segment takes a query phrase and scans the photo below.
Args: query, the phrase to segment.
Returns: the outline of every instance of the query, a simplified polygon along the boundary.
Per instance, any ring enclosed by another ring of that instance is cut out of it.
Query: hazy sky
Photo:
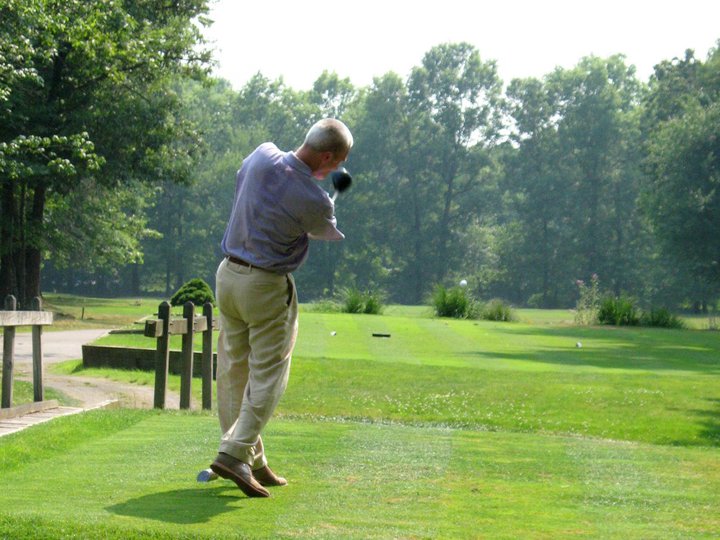
[[[214,47],[219,65],[214,74],[229,80],[237,90],[257,71],[272,79],[282,76],[286,84],[298,90],[308,89],[324,69],[349,78],[355,86],[370,85],[373,77],[393,71],[404,78],[430,48],[441,43],[467,41],[477,47],[483,60],[496,60],[500,77],[507,83],[514,77],[544,76],[557,66],[571,68],[584,56],[593,55],[604,57],[619,53],[625,54],[628,63],[636,66],[639,77],[646,81],[658,61],[683,56],[686,48],[694,49],[696,57],[703,59],[720,38],[720,0],[607,0],[601,1],[569,0],[341,0],[332,2],[319,0],[257,0],[246,2],[239,0],[214,0],[211,17],[216,22],[204,32]]]

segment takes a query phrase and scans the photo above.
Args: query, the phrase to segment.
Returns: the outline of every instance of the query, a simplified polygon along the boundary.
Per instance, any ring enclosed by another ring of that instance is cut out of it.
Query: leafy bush
[[[484,306],[483,307],[480,314],[480,318],[487,320],[494,321],[511,322],[515,320],[515,315],[510,305],[499,299],[493,299]]]
[[[181,306],[189,301],[198,306],[203,306],[206,302],[210,302],[215,306],[215,297],[209,285],[203,280],[199,278],[195,278],[190,280],[180,287],[176,293],[172,297],[170,301],[172,306]]]
[[[441,285],[437,285],[434,289],[431,301],[435,314],[440,317],[463,318],[472,318],[475,307],[472,299],[464,288],[454,287],[447,289]]]
[[[382,296],[380,294],[368,292],[365,296],[365,304],[364,313],[369,314],[381,314],[384,308]]]
[[[362,292],[355,288],[348,288],[341,291],[341,296],[343,297],[342,306],[342,311],[346,313],[381,314],[384,308],[384,295],[380,292],[367,291]]]
[[[641,325],[645,326],[680,329],[685,327],[685,325],[681,319],[665,308],[653,308],[648,312],[644,312],[641,317]]]
[[[636,326],[640,324],[640,315],[633,299],[623,296],[619,297],[607,297],[602,300],[598,313],[598,320],[600,324],[622,326]]]
[[[350,313],[362,313],[364,308],[363,297],[362,293],[358,290],[354,288],[346,289],[341,293],[344,297],[343,304],[343,312]]]

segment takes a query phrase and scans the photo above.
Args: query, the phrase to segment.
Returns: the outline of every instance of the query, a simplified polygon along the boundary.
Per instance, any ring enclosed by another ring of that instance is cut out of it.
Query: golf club
[[[335,190],[331,198],[334,203],[339,194],[347,190],[351,186],[352,182],[352,178],[345,168],[340,169],[332,172],[330,175],[333,186]]]
[[[197,478],[197,482],[208,482],[213,481],[218,479],[218,474],[213,471],[209,468],[203,470],[198,473]]]

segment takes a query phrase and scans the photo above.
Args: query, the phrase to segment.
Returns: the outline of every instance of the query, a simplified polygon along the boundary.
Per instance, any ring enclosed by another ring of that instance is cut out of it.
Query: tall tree
[[[433,149],[434,157],[432,169],[424,172],[437,177],[442,198],[437,220],[437,234],[434,239],[436,258],[434,262],[436,280],[442,280],[447,273],[451,262],[448,257],[453,239],[452,231],[456,215],[458,195],[471,188],[473,183],[479,182],[477,162],[470,158],[472,146],[490,145],[498,134],[500,115],[500,100],[502,84],[497,74],[495,62],[491,61],[483,62],[478,51],[472,45],[465,43],[439,45],[432,48],[424,57],[421,66],[413,69],[408,82],[410,103],[412,108],[429,114],[433,124],[428,140],[428,150]]]
[[[350,196],[339,204],[340,212],[348,211],[350,218],[345,220],[352,228],[348,230],[346,271],[359,274],[358,269],[365,268],[368,277],[357,276],[358,285],[370,286],[376,281],[382,281],[391,292],[393,301],[420,302],[429,282],[434,279],[429,262],[433,252],[428,241],[433,233],[434,222],[424,208],[435,203],[426,174],[430,167],[427,134],[431,132],[430,114],[411,109],[407,86],[399,76],[392,72],[374,79],[373,85],[363,93],[352,112],[353,128],[356,144],[350,158],[353,174],[358,174],[358,182]]]
[[[720,138],[717,133],[720,122],[720,47],[710,52],[708,60],[704,63],[695,60],[692,53],[688,52],[682,61],[660,63],[652,80],[647,115],[654,127],[649,136],[647,167],[650,176],[645,191],[645,208],[665,254],[676,265],[681,265],[693,279],[694,286],[686,291],[695,296],[694,300],[704,304],[720,292],[720,236],[718,228],[720,221]],[[683,89],[680,94],[668,92],[668,87]]]
[[[2,229],[13,233],[3,237],[0,277],[0,293],[15,292],[23,303],[40,293],[40,268],[46,239],[44,219],[48,197],[62,197],[82,185],[82,179],[91,175],[99,185],[111,186],[137,178],[150,179],[165,162],[177,134],[175,122],[167,122],[176,104],[167,91],[170,75],[179,73],[201,75],[210,56],[195,46],[202,41],[194,20],[207,11],[205,0],[191,0],[169,3],[157,0],[137,4],[111,0],[101,4],[72,0],[51,3],[38,0],[15,0],[4,5],[0,24],[0,34],[11,43],[2,50],[25,50],[25,55],[3,55],[11,60],[9,71],[15,74],[6,80],[3,93],[6,104],[0,138],[0,179],[3,204]]]
[[[563,271],[571,255],[568,228],[564,226],[569,207],[569,181],[558,166],[561,158],[557,128],[557,108],[547,84],[539,79],[517,79],[512,81],[507,90],[507,111],[515,123],[510,138],[517,150],[507,153],[504,185],[508,192],[508,199],[514,211],[512,219],[516,224],[521,234],[506,239],[517,238],[518,245],[505,245],[505,258],[512,256],[516,262],[508,267],[506,273],[515,285],[518,294],[527,297],[534,295],[532,303],[544,307],[556,306],[559,301],[559,284],[568,278]]]
[[[561,155],[558,165],[570,181],[571,195],[574,201],[569,217],[577,250],[577,260],[574,269],[578,276],[589,276],[594,273],[599,274],[606,284],[618,288],[628,263],[614,258],[628,252],[626,243],[633,228],[628,226],[617,229],[618,224],[632,224],[621,201],[630,201],[629,207],[634,207],[638,178],[632,171],[624,172],[623,165],[631,162],[638,143],[633,141],[632,112],[639,102],[641,88],[634,74],[634,68],[626,65],[621,54],[606,59],[588,57],[581,60],[575,68],[568,70],[558,69],[546,78],[554,94],[558,117],[558,133]]]
[[[324,71],[314,83],[312,88],[300,102],[307,105],[301,110],[312,111],[312,115],[308,117],[306,129],[313,123],[322,118],[329,117],[342,119],[347,123],[346,113],[348,108],[356,97],[357,91],[348,78],[341,78],[335,73]],[[307,290],[311,294],[327,296],[332,295],[336,292],[339,265],[346,251],[346,246],[344,242],[320,242],[314,242],[311,248],[312,254],[308,261],[298,273],[297,277],[301,294],[305,295]],[[339,206],[339,219],[342,231],[344,216],[344,201]],[[331,193],[333,188],[328,179],[319,184]],[[349,121],[349,126],[352,131],[354,126]],[[294,144],[299,145],[300,139]]]

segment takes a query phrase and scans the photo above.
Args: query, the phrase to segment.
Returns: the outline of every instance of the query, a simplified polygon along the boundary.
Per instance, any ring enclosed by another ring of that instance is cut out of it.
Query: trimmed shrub
[[[206,302],[210,302],[214,305],[216,304],[214,295],[208,284],[203,280],[199,278],[195,278],[190,280],[180,287],[176,293],[172,297],[170,301],[172,306],[181,306],[190,301],[197,306],[203,306]]]
[[[640,315],[633,299],[623,296],[619,297],[607,297],[602,300],[598,312],[598,322],[605,325],[628,326],[636,326],[640,324]]]

